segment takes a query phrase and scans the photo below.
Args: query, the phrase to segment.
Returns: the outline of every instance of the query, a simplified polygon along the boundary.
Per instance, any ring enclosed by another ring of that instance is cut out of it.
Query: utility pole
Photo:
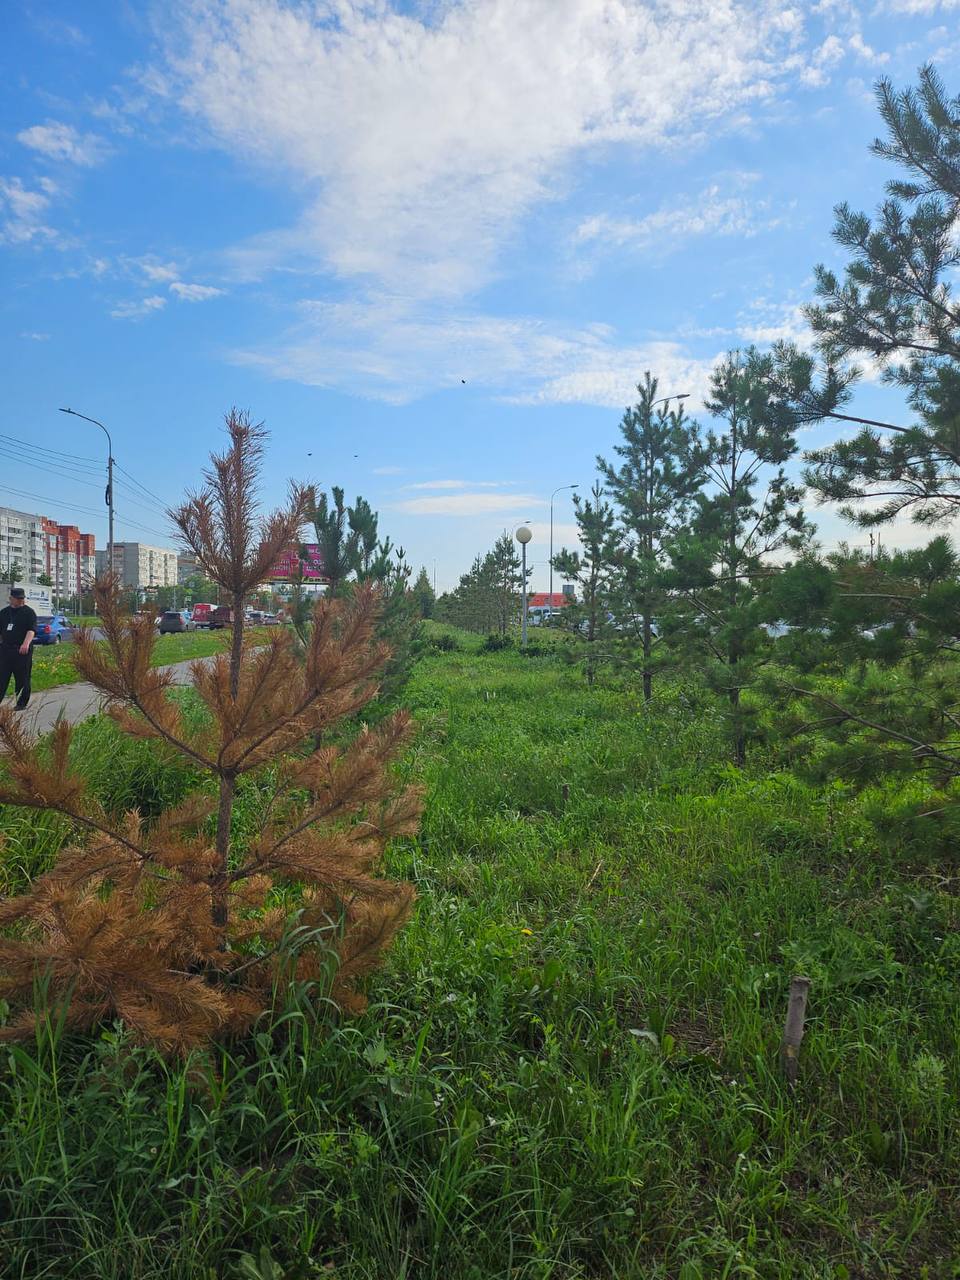
[[[549,616],[552,622],[553,604],[553,504],[554,498],[558,492],[568,489],[578,489],[578,484],[569,484],[557,488],[551,496],[550,503],[550,534],[549,557],[549,596],[548,598]]]
[[[106,436],[108,441],[107,484],[105,495],[106,504],[108,508],[108,542],[107,555],[108,571],[111,575],[114,570],[113,560],[114,536],[114,527],[113,474],[114,460],[112,450],[112,440],[109,432],[102,422],[82,414],[70,408],[63,408],[59,411],[78,417],[100,427]]]

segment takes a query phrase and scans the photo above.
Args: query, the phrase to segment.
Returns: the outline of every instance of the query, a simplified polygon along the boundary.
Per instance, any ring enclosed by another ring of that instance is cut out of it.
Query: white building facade
[[[140,589],[159,587],[172,587],[178,585],[178,559],[176,550],[161,548],[138,542],[115,542],[113,548],[113,559],[112,570],[124,587]],[[107,551],[96,554],[97,572],[104,572],[107,568]]]
[[[34,582],[47,571],[47,550],[44,517],[10,508],[2,507],[0,511],[0,569],[6,571],[19,566],[21,577]]]

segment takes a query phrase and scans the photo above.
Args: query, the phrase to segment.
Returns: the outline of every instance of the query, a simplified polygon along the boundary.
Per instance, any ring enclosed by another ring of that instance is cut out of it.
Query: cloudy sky
[[[280,497],[287,475],[364,494],[411,558],[448,586],[505,527],[532,520],[536,586],[546,587],[548,497],[559,484],[592,482],[595,454],[611,452],[621,412],[647,368],[666,394],[689,392],[695,413],[713,362],[732,346],[806,336],[802,315],[816,262],[842,263],[829,238],[834,203],[873,208],[889,173],[867,150],[879,127],[870,86],[883,74],[905,87],[928,59],[960,93],[960,0],[228,0],[110,0],[82,7],[65,0],[6,0],[1,54],[3,109],[0,137],[0,320],[7,373],[0,436],[0,502],[73,520],[105,541],[98,429],[56,412],[68,405],[109,425],[122,472],[117,537],[169,541],[161,507],[194,483],[231,404],[247,408],[273,431],[266,497]],[[868,381],[858,390],[855,411],[905,421],[898,395]],[[571,539],[569,494],[557,495],[556,545]],[[829,513],[819,521],[827,543],[845,532]]]

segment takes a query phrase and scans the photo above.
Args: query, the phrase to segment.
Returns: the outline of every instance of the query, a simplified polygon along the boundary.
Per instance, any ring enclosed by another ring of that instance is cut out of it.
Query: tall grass
[[[90,1040],[64,1040],[53,1025],[32,1045],[7,1050],[0,1080],[0,1249],[7,1275],[155,1280],[339,1275],[354,1280],[432,1280],[762,1277],[950,1277],[959,1274],[957,1125],[960,925],[951,873],[913,848],[907,865],[874,832],[878,797],[858,801],[838,785],[814,791],[758,758],[744,774],[728,768],[721,721],[691,691],[671,690],[649,709],[624,689],[590,689],[552,658],[459,651],[426,658],[407,692],[422,730],[403,767],[428,787],[422,835],[391,850],[392,873],[417,880],[420,908],[373,987],[370,1011],[356,1022],[337,1022],[316,990],[288,992],[254,1041],[181,1064],[165,1064],[112,1027]],[[168,802],[193,780],[90,725],[84,767],[115,804]],[[775,1066],[790,977],[801,971],[814,981],[798,1090],[789,1092]],[[54,822],[18,829],[15,880],[48,860],[60,834]]]

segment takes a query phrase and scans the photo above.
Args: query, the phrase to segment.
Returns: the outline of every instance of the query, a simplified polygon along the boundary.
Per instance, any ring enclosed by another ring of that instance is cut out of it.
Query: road
[[[100,713],[103,695],[90,684],[78,682],[34,693],[27,709],[21,716],[28,728],[38,736],[51,730],[62,715],[73,725]],[[173,673],[175,684],[189,684],[189,670],[194,659],[159,668]],[[12,689],[9,696],[12,702]]]

